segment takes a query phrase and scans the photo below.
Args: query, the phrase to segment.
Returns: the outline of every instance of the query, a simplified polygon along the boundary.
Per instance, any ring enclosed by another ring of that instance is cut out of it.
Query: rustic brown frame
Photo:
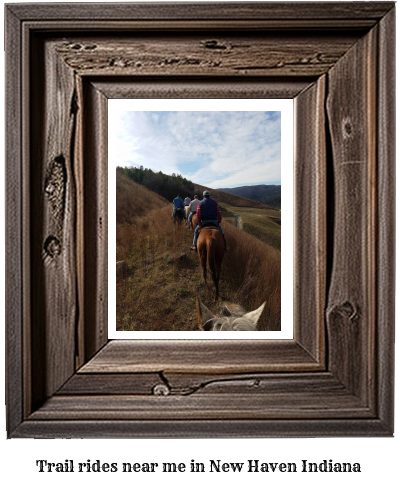
[[[6,6],[7,232],[7,420],[9,437],[115,437],[320,436],[335,435],[388,436],[393,434],[394,258],[394,50],[395,13],[393,2],[288,4],[176,4],[11,4]],[[295,179],[295,284],[294,339],[287,341],[106,341],[106,205],[106,99],[112,97],[206,97],[294,97],[296,118]]]

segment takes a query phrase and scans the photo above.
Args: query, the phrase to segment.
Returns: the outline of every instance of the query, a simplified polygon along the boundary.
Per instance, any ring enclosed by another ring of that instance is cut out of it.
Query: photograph
[[[137,107],[137,100],[109,100],[109,176],[115,177],[116,192],[110,192],[110,199],[115,198],[116,236],[110,223],[109,242],[116,239],[116,259],[115,280],[109,275],[110,288],[116,282],[116,332],[176,331],[281,332],[281,236],[283,226],[287,226],[285,248],[292,255],[292,240],[288,227],[292,227],[292,194],[288,196],[286,204],[282,205],[282,128],[285,129],[283,157],[284,179],[289,190],[292,186],[292,102],[288,100],[263,100],[255,105],[276,108],[267,110],[217,110],[217,100],[205,100],[195,103],[191,100],[159,101],[141,99],[141,105],[166,106],[163,110],[143,111],[125,108],[128,101],[132,107]],[[251,100],[235,101],[228,106],[255,107]],[[292,294],[287,290],[284,303],[292,310]],[[110,307],[108,326],[112,327],[114,310]],[[183,106],[183,110],[169,110],[174,106]],[[292,316],[286,325],[292,329]],[[286,210],[282,226],[282,207]],[[193,338],[202,336],[192,333]]]

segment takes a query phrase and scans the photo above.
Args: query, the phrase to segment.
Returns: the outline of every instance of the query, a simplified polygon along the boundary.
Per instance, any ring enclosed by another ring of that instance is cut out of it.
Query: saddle
[[[203,226],[199,229],[199,233],[202,229],[210,228],[211,229],[218,229],[220,231],[219,227],[213,223],[209,223],[204,226]]]
[[[220,228],[216,225],[212,223],[209,223],[199,229],[198,235],[199,235],[202,229],[217,229],[221,234],[223,238],[224,245],[224,249],[225,253],[227,251],[225,235],[222,232]]]
[[[223,238],[224,244],[224,251],[226,252],[227,250],[226,245],[226,241],[225,236],[222,232],[218,225],[217,225],[213,223],[207,223],[206,225],[200,228],[199,227],[198,235],[199,237],[199,235],[203,229],[217,229],[221,234]]]

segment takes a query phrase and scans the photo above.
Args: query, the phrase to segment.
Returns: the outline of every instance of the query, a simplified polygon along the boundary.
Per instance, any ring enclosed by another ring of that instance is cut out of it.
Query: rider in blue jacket
[[[171,218],[173,219],[174,212],[176,208],[180,208],[183,212],[184,216],[185,219],[185,211],[184,202],[180,195],[176,195],[178,196],[173,200],[173,208]]]

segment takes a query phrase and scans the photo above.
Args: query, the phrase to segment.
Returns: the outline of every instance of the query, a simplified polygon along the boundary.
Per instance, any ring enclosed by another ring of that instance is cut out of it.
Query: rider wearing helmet
[[[203,193],[204,198],[198,206],[196,214],[197,216],[197,226],[194,233],[194,237],[193,244],[191,250],[197,252],[197,248],[196,244],[198,236],[199,229],[207,225],[213,225],[218,228],[221,232],[225,242],[223,231],[220,225],[222,218],[221,211],[217,202],[210,198],[210,193],[207,189]],[[226,251],[226,245],[225,248]]]

